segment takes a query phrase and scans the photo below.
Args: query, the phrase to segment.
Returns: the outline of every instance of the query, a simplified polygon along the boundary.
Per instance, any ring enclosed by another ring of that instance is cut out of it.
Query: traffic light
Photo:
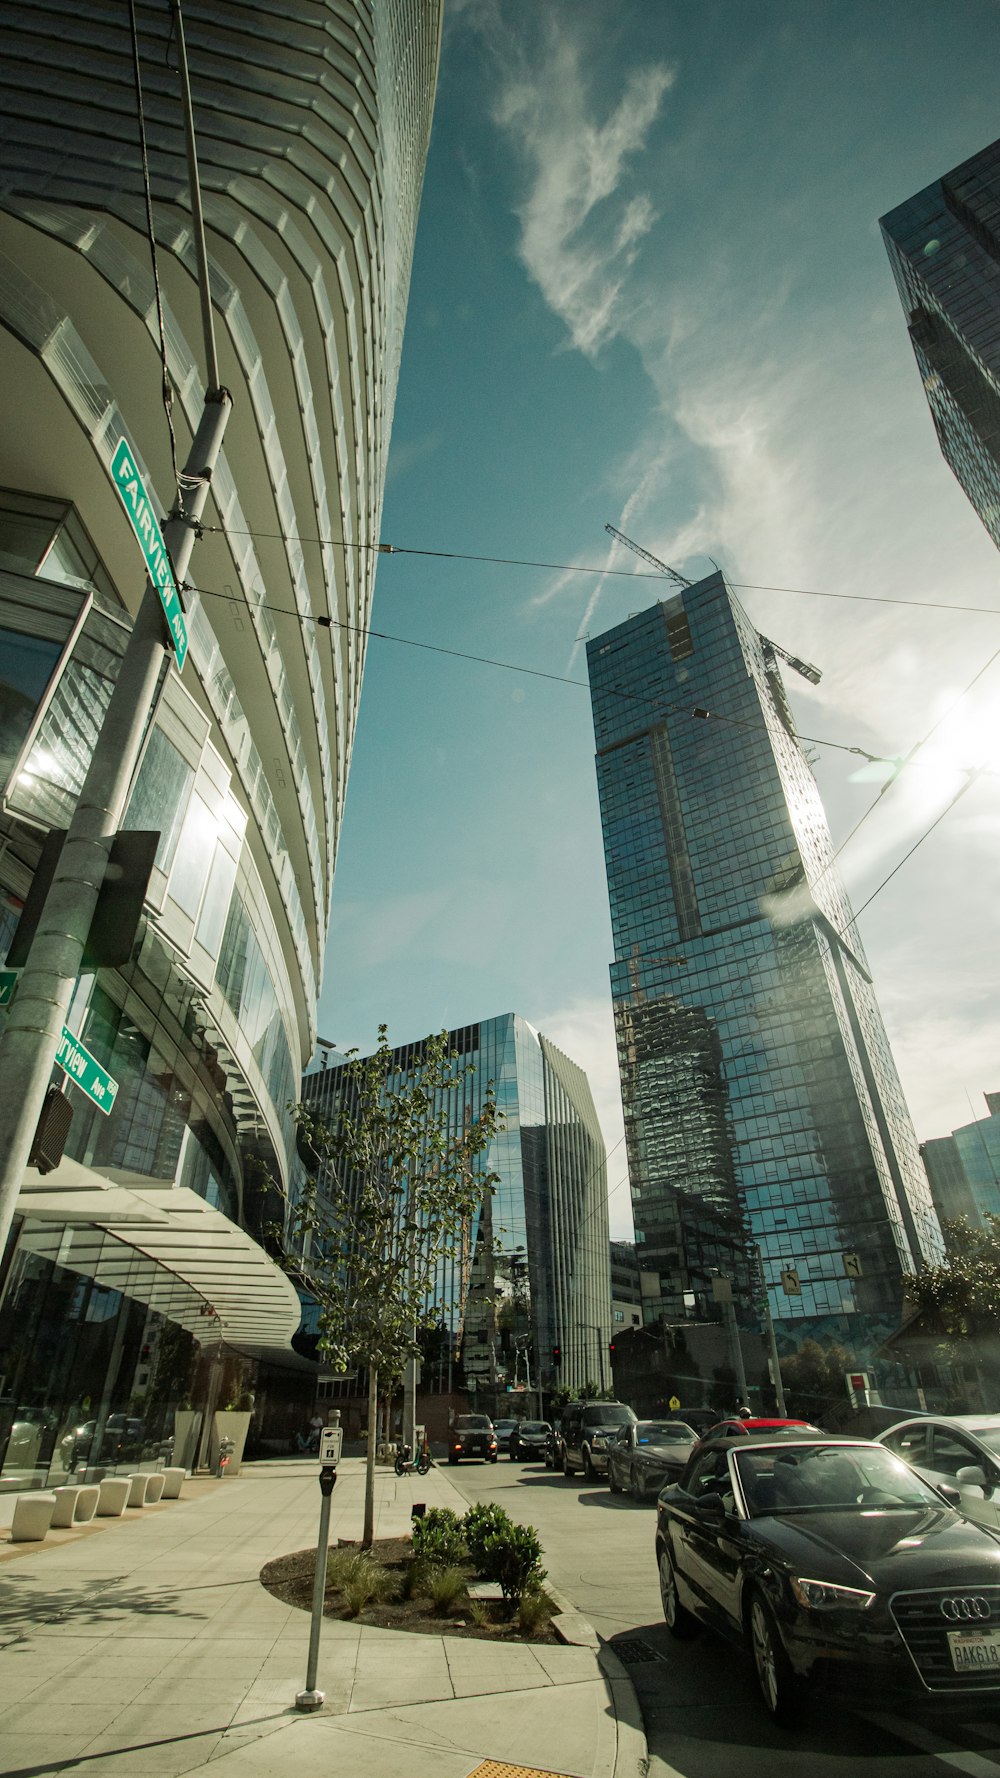
[[[559,1368],[561,1363],[561,1350],[559,1344],[553,1346],[552,1351],[552,1367],[555,1369]]]
[[[609,1358],[613,1361],[615,1354],[615,1344],[614,1340],[610,1340],[608,1349],[609,1353]]]

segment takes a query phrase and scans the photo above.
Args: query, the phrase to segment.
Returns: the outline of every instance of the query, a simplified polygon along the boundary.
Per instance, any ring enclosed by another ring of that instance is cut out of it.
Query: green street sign
[[[20,974],[17,970],[3,968],[0,972],[0,1007],[9,1006]]]
[[[79,1040],[63,1026],[62,1038],[55,1058],[56,1064],[92,1101],[103,1114],[110,1115],[118,1090],[118,1084],[96,1060]]]
[[[135,463],[135,454],[123,435],[112,457],[111,475],[143,554],[149,575],[158,593],[170,632],[178,670],[183,668],[188,646],[188,636],[180,599],[158,522],[154,514]]]

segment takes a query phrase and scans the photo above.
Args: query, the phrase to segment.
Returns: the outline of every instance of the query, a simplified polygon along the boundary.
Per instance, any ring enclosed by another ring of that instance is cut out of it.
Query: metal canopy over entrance
[[[188,1330],[201,1344],[217,1339],[240,1351],[296,1364],[290,1343],[300,1322],[300,1304],[294,1285],[251,1237],[191,1190],[139,1174],[117,1171],[101,1174],[66,1158],[45,1177],[27,1169],[17,1208],[27,1221],[19,1244],[28,1251],[92,1279],[103,1288],[122,1291]]]

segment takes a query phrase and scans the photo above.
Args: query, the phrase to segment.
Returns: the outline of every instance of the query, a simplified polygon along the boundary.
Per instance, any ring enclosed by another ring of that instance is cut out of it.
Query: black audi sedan
[[[961,1703],[1000,1705],[1000,1537],[960,1516],[944,1497],[880,1444],[845,1438],[806,1436],[794,1441],[788,1435],[719,1441],[693,1452],[679,1483],[664,1489],[658,1499],[655,1546],[664,1616],[673,1635],[687,1638],[706,1625],[750,1651],[764,1704],[777,1723],[793,1721],[807,1686],[826,1683],[866,1696],[900,1692],[935,1708]]]

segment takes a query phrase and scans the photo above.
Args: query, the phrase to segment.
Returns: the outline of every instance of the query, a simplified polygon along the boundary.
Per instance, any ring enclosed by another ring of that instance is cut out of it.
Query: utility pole
[[[785,1419],[787,1413],[776,1340],[763,1265],[761,1249],[759,1243],[752,1243],[750,1249],[751,1255],[755,1262],[758,1277],[760,1310],[765,1329],[772,1371],[772,1380],[775,1388],[779,1415]]]
[[[77,978],[112,841],[119,827],[158,691],[165,655],[173,646],[159,593],[149,577],[115,685],[0,1043],[0,1253],[7,1238]],[[202,295],[208,382],[203,412],[186,462],[180,494],[163,529],[177,595],[183,586],[232,406],[231,395],[220,386],[213,330],[198,175],[180,8],[174,1],[175,31],[181,70],[192,209]]]

